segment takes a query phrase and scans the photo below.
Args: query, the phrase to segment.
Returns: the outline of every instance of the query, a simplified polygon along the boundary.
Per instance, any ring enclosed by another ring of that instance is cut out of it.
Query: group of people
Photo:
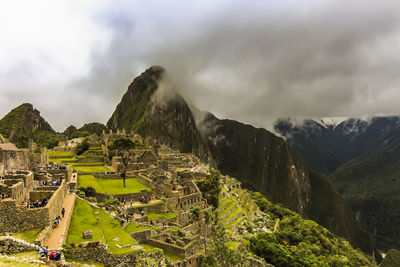
[[[45,247],[41,246],[38,250],[39,254],[46,259],[53,260],[57,261],[61,259],[61,253],[59,251],[55,252],[53,252],[49,254],[48,250],[48,246]]]
[[[59,169],[66,170],[68,169],[68,165],[64,164],[58,164],[52,165],[46,164],[45,170],[46,169]]]
[[[60,186],[62,181],[61,179],[57,179],[59,180],[44,181],[40,181],[39,184],[41,186]]]
[[[28,208],[28,207],[32,209],[32,208],[36,208],[45,207],[47,204],[49,200],[48,198],[44,198],[40,203],[39,200],[34,201],[36,202],[31,202],[28,200],[25,201],[25,204],[27,208]]]
[[[139,197],[139,202],[143,203],[141,204],[146,204],[150,203],[151,199],[150,197],[146,198],[142,196]]]
[[[64,218],[66,212],[65,208],[62,208],[61,213],[61,217],[60,215],[55,218],[53,224],[53,228],[57,228],[59,225],[62,218]]]

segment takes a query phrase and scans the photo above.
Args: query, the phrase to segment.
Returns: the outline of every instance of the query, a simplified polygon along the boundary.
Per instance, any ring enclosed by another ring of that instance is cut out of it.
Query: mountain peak
[[[3,137],[8,139],[19,147],[27,147],[29,139],[33,139],[37,141],[34,135],[37,134],[37,136],[44,133],[47,134],[55,135],[55,132],[46,120],[40,116],[40,112],[36,109],[34,109],[33,105],[29,103],[24,103],[19,106],[13,109],[6,115],[0,120],[0,133]]]

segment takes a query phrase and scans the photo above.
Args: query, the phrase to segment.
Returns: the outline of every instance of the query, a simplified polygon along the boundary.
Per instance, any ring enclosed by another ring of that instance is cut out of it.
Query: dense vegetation
[[[219,180],[221,175],[219,171],[213,170],[211,170],[211,175],[207,178],[209,179],[201,180],[196,182],[200,190],[203,194],[203,196],[207,201],[208,204],[213,206],[214,208],[218,207],[219,194],[221,191],[221,186]]]
[[[92,134],[96,134],[100,137],[103,131],[107,131],[107,129],[104,124],[93,122],[91,123],[85,124],[85,125],[78,129],[75,126],[71,125],[65,129],[63,133],[67,138],[67,139],[71,139],[75,138],[84,137],[88,136]]]
[[[320,171],[328,173],[331,180],[339,192],[358,215],[358,217],[368,231],[374,234],[377,247],[382,250],[387,250],[391,248],[400,248],[400,186],[400,117],[377,117],[367,121],[352,119],[347,120],[336,126],[323,124],[313,121],[306,121],[301,124],[294,124],[289,121],[281,121],[277,123],[275,129],[285,136],[294,148],[306,161],[309,165]]]
[[[382,267],[398,267],[400,264],[400,251],[395,249],[390,249],[392,250],[389,250],[385,258],[381,263],[379,266]]]
[[[0,120],[0,134],[14,143],[20,148],[27,148],[29,145],[29,139],[31,139],[37,143],[41,147],[53,148],[59,142],[60,138],[47,122],[40,116],[40,112],[33,108],[32,104],[25,103],[12,110]]]
[[[354,250],[348,242],[343,239],[338,237],[330,232],[325,228],[312,221],[302,219],[300,215],[282,207],[271,203],[259,193],[253,193],[253,197],[260,209],[270,215],[273,222],[275,222],[273,232],[268,233],[264,232],[250,239],[250,249],[256,254],[275,266],[360,266],[376,266],[374,260],[360,251]]]
[[[74,152],[76,153],[74,154],[81,155],[88,150],[89,150],[90,145],[89,144],[87,139],[86,139],[81,142],[81,143],[77,145]]]

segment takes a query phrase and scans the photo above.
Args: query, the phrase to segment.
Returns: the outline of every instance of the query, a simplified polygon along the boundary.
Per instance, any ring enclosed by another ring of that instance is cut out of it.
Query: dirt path
[[[48,246],[50,250],[58,249],[62,247],[62,243],[64,239],[66,236],[68,229],[66,229],[68,222],[71,218],[72,217],[73,207],[75,199],[75,194],[76,193],[72,194],[67,193],[65,198],[64,200],[63,207],[66,211],[64,218],[60,221],[60,225],[57,228],[53,229],[53,231],[50,237],[44,246]]]

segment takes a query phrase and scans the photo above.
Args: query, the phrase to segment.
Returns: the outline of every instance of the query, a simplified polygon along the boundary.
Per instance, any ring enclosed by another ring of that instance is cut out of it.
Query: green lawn
[[[0,258],[0,266],[20,267],[31,267],[48,266],[46,265],[42,265],[34,263],[30,263],[22,261],[9,259]]]
[[[72,162],[76,162],[79,160],[72,158],[52,158],[48,160],[54,163],[54,164],[58,164],[68,162],[68,163]]]
[[[131,221],[124,229],[124,231],[128,233],[128,234],[131,233],[135,232],[142,231],[150,229],[156,229],[160,227],[161,226],[142,226],[138,224],[134,221]]]
[[[163,252],[164,257],[168,258],[171,262],[176,263],[174,262],[182,261],[183,259],[183,258],[177,255],[170,253],[166,251]]]
[[[150,212],[146,214],[149,220],[155,220],[163,218],[170,219],[175,217],[179,215],[179,213],[171,212],[164,212],[158,213]]]
[[[70,246],[71,243],[79,243],[87,241],[101,241],[105,243],[109,246],[109,251],[114,254],[123,254],[132,252],[131,247],[119,248],[115,245],[135,245],[138,243],[133,239],[121,228],[118,220],[115,220],[103,210],[90,206],[86,200],[76,199],[74,211],[70,227],[68,233],[66,245]],[[83,231],[87,231],[92,229],[93,233],[93,239],[89,240],[83,239],[82,235]],[[114,238],[119,238],[119,241],[113,241]],[[100,217],[99,221],[95,218]],[[96,210],[99,214],[95,214]]]
[[[94,166],[79,166],[73,165],[73,169],[74,169],[79,172],[106,172],[111,170],[102,165]]]
[[[73,155],[74,154],[70,151],[48,151],[44,153],[47,154],[50,158],[53,157],[72,157]]]
[[[13,236],[20,239],[24,240],[30,243],[33,243],[39,234],[42,230],[42,228],[37,228],[39,229],[35,229],[21,232],[14,233]]]
[[[97,182],[98,179],[92,175],[78,175],[78,188],[83,187],[85,188],[91,186],[89,187],[93,187],[96,191],[97,193],[101,193],[104,194],[105,192],[104,188]]]
[[[146,227],[138,225],[135,221],[133,221],[129,223],[124,229],[124,231],[128,233],[128,234],[131,233],[139,231],[143,231],[151,228],[147,227]]]
[[[123,187],[123,182],[122,178],[120,179],[101,179],[97,178],[92,175],[78,175],[78,187],[86,187],[90,186],[94,188],[97,193],[118,194],[122,194],[137,193],[144,189],[150,191],[152,190],[150,188],[139,181],[138,178],[126,178],[126,187]]]

